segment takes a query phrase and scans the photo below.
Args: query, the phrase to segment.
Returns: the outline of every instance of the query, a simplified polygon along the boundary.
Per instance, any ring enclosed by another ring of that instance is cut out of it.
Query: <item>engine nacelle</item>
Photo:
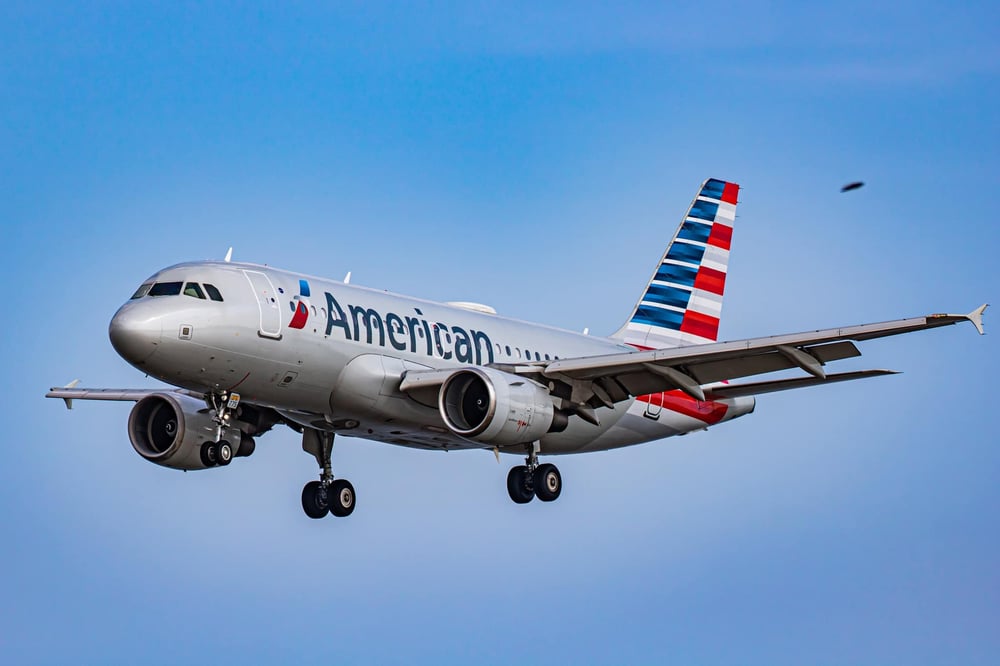
[[[195,470],[207,468],[201,457],[201,447],[205,442],[214,441],[216,434],[216,425],[204,401],[178,393],[165,392],[151,394],[138,401],[131,411],[128,422],[128,433],[132,444],[137,453],[150,462],[174,469]],[[233,443],[235,449],[241,444],[237,441]]]
[[[474,367],[456,371],[442,384],[439,395],[439,409],[444,422],[452,432],[467,439],[499,446],[507,446],[528,443],[539,439],[553,428],[555,410],[547,388],[533,381],[491,368]]]

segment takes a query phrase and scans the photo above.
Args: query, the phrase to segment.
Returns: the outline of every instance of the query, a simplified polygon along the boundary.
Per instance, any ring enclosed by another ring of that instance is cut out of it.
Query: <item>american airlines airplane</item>
[[[255,451],[255,439],[280,423],[302,434],[302,448],[316,458],[320,476],[302,489],[302,507],[310,518],[351,515],[357,499],[351,482],[333,475],[331,456],[336,433],[430,450],[483,449],[525,456],[525,464],[510,468],[506,487],[513,502],[552,501],[559,497],[563,483],[556,465],[539,462],[539,456],[601,451],[694,432],[753,412],[757,394],[891,374],[887,369],[828,374],[827,363],[860,355],[856,342],[970,321],[982,335],[984,305],[965,315],[937,314],[887,322],[723,342],[717,341],[739,186],[711,178],[701,186],[624,325],[607,339],[502,317],[488,306],[465,302],[438,303],[253,264],[219,261],[186,262],[161,270],[145,281],[111,319],[108,336],[118,354],[140,371],[177,388],[164,389],[84,389],[74,383],[47,393],[72,407],[73,400],[135,401],[126,426],[134,450],[148,461],[173,469],[196,470],[224,466]],[[796,374],[743,382],[732,380],[789,370]]]

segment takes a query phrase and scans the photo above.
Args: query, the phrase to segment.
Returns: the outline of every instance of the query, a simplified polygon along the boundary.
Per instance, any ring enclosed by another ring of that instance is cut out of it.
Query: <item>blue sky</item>
[[[41,397],[48,387],[79,377],[88,386],[139,387],[153,385],[115,355],[106,337],[109,317],[145,277],[172,262],[224,256],[336,277],[352,270],[355,283],[433,298],[487,302],[506,315],[601,334],[618,328],[700,182],[710,176],[739,181],[743,188],[721,336],[728,339],[973,308],[998,296],[998,231],[991,211],[1000,187],[998,9],[991,3],[898,4],[666,3],[409,3],[404,9],[375,3],[59,4],[7,2],[0,6],[0,269],[11,297],[2,333],[8,425],[0,474],[0,661],[7,663],[286,663],[318,658],[346,663],[438,663],[989,664],[1000,656],[1000,484],[993,386],[999,370],[996,333],[979,338],[968,325],[866,344],[863,358],[840,367],[893,367],[904,375],[760,398],[754,415],[690,437],[558,460],[567,487],[557,504],[514,506],[505,495],[505,471],[488,453],[429,454],[342,438],[333,463],[359,489],[359,508],[349,520],[313,522],[301,515],[298,493],[316,469],[290,430],[263,437],[254,457],[213,472],[184,474],[150,465],[133,453],[125,433],[129,404],[80,404],[71,412]],[[859,178],[867,187],[845,196],[838,187]]]

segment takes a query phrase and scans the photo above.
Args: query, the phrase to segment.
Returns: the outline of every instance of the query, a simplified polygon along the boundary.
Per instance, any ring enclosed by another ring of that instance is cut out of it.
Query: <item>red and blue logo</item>
[[[300,278],[299,283],[300,290],[299,295],[295,296],[292,302],[293,312],[292,318],[288,326],[294,329],[303,329],[307,322],[309,314],[309,306],[308,299],[311,293],[308,281]]]

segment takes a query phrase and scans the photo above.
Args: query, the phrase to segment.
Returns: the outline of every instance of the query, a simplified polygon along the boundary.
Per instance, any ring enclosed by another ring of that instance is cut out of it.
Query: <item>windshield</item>
[[[182,282],[164,282],[156,283],[149,289],[148,294],[150,296],[169,296],[181,294]]]

